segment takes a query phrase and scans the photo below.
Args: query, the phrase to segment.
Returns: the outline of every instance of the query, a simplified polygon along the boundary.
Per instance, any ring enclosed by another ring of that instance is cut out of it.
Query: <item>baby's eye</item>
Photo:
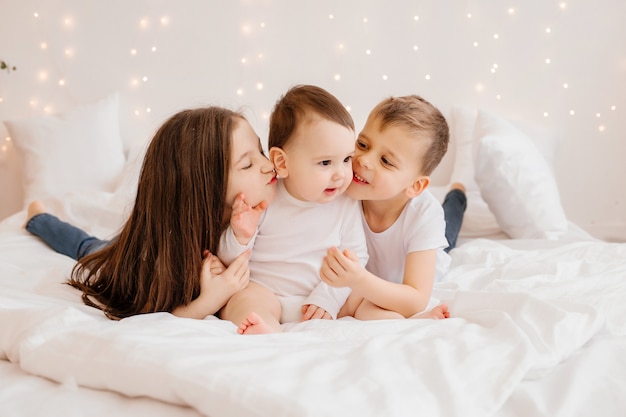
[[[346,163],[350,162],[352,160],[352,156],[349,156],[345,158],[343,162]]]
[[[331,161],[329,160],[323,160],[325,161],[320,161],[319,164],[323,166],[327,166],[331,164]]]

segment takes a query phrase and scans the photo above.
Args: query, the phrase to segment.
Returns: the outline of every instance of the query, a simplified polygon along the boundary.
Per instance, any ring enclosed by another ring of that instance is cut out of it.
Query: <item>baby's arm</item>
[[[241,193],[236,197],[232,210],[230,223],[226,230],[222,233],[218,247],[218,257],[224,264],[228,265],[239,255],[244,251],[253,247],[261,217],[267,207],[267,203],[263,202],[253,208],[244,202],[245,195]]]
[[[249,205],[245,202],[245,195],[241,193],[237,195],[233,204],[230,223],[234,236],[241,245],[247,245],[255,234],[258,228],[261,216],[267,207],[268,203],[264,201],[253,207]]]
[[[409,253],[406,258],[403,283],[399,284],[387,281],[374,275],[361,266],[357,257],[350,251],[341,252],[336,248],[331,248],[324,259],[320,274],[321,279],[329,285],[336,287],[350,287],[355,295],[363,297],[383,309],[398,312],[406,318],[424,310],[428,304],[432,290],[435,274],[437,249]]]
[[[302,321],[305,321],[313,319],[334,319],[327,311],[320,307],[312,304],[306,304],[302,306]]]

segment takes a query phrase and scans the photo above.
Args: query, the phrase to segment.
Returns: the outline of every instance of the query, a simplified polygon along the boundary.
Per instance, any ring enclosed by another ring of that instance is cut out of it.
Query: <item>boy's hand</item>
[[[260,218],[267,207],[268,203],[263,201],[253,208],[245,202],[245,195],[241,193],[236,196],[233,206],[230,223],[237,241],[242,245],[246,245],[254,235],[259,224]]]
[[[330,314],[320,307],[312,304],[306,304],[302,306],[302,321],[307,321],[313,319],[326,319],[331,320],[332,318]]]
[[[333,247],[327,250],[327,255],[324,257],[320,271],[320,277],[323,282],[333,287],[349,287],[351,288],[360,282],[364,269],[361,265],[359,259],[354,252],[345,249],[342,254],[337,247]]]

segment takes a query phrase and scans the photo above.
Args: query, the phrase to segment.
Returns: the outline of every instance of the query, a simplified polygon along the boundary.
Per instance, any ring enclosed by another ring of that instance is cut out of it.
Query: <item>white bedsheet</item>
[[[449,304],[453,318],[445,320],[404,320],[361,322],[351,319],[285,325],[284,334],[249,336],[237,335],[233,324],[210,317],[205,320],[178,319],[166,313],[143,315],[115,322],[81,303],[79,293],[65,284],[74,261],[54,252],[20,228],[23,212],[0,224],[0,357],[15,364],[1,366],[0,398],[7,396],[12,384],[5,381],[32,381],[33,375],[56,381],[34,382],[23,393],[23,403],[12,395],[11,412],[32,406],[32,397],[74,386],[72,399],[89,398],[98,407],[126,403],[135,405],[136,415],[161,415],[252,416],[534,416],[624,415],[626,400],[626,245],[582,239],[561,242],[530,240],[471,240],[454,250],[452,268],[445,281],[436,285],[434,296]],[[82,199],[54,207],[61,216],[101,235],[114,232],[120,219],[102,208],[92,210],[99,222],[89,222],[91,205],[107,200]],[[54,402],[52,408],[67,415],[73,400]]]

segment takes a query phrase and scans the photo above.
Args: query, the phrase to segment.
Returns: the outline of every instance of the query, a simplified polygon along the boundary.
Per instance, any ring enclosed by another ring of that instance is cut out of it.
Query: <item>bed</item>
[[[626,244],[597,241],[565,218],[549,163],[554,147],[535,130],[479,109],[454,108],[449,115],[453,145],[445,163],[452,165],[451,177],[466,183],[469,203],[458,247],[451,252],[452,264],[447,276],[435,285],[433,299],[448,303],[452,317],[444,320],[400,320],[363,322],[351,319],[284,324],[284,334],[239,336],[233,324],[211,316],[203,320],[181,319],[165,313],[143,315],[111,322],[99,311],[82,304],[79,292],[64,284],[74,263],[71,259],[56,253],[21,228],[27,213],[21,211],[0,222],[0,414],[8,416],[72,415],[185,416],[538,416],[622,416],[626,405]],[[92,154],[109,160],[93,177],[78,176],[68,143],[68,126],[52,125],[50,118],[5,122],[22,161],[25,201],[39,195],[54,214],[102,237],[114,236],[129,210],[144,145],[126,149],[115,135],[90,139],[102,148]],[[115,123],[102,115],[115,118],[116,97],[80,109],[81,117],[62,119],[78,133],[81,126],[92,132],[104,132],[95,123]],[[64,142],[41,148],[41,124],[47,124]],[[445,193],[444,185],[431,187],[436,196]],[[86,124],[90,113],[99,114]]]

